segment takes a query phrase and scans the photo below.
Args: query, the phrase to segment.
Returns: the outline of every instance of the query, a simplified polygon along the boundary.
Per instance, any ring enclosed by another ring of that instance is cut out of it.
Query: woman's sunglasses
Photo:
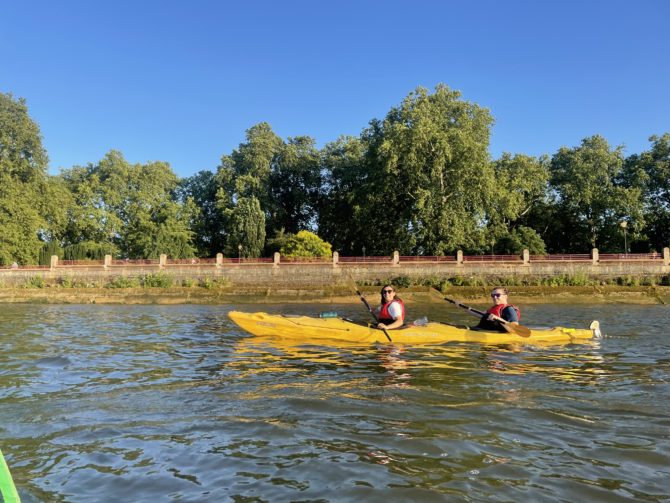
[[[490,295],[492,296],[490,297],[495,298],[499,298],[505,295],[504,293],[494,293]]]
[[[381,291],[383,292],[381,293],[388,294],[392,293],[395,291],[390,289],[386,289]]]

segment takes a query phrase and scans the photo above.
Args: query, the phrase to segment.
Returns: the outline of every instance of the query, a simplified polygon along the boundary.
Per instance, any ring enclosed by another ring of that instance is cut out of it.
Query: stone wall
[[[28,268],[0,269],[0,286],[22,285],[38,275],[46,282],[56,282],[65,278],[77,282],[89,282],[104,284],[118,276],[142,276],[162,272],[178,280],[224,279],[234,285],[296,288],[309,286],[346,284],[350,275],[357,282],[382,281],[403,276],[414,280],[432,277],[520,276],[541,277],[560,275],[599,277],[638,276],[661,276],[670,274],[670,250],[665,248],[662,256],[634,255],[604,256],[594,249],[590,255],[532,257],[526,252],[520,256],[465,257],[459,252],[456,257],[399,257],[397,252],[387,260],[373,257],[341,260],[335,252],[332,260],[282,262],[277,254],[272,261],[261,262],[225,260],[219,255],[215,261],[170,261],[163,255],[159,261],[141,261],[137,263],[106,259],[102,264],[60,264],[56,256],[48,268]]]

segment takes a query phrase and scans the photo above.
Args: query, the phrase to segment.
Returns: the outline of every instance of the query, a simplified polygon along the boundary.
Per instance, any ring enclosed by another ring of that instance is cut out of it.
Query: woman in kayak
[[[400,327],[404,324],[405,314],[405,309],[404,302],[400,298],[396,296],[395,288],[391,285],[385,285],[381,291],[381,304],[376,310],[378,322],[377,328],[382,329],[395,329]]]
[[[494,303],[494,305],[486,311],[486,315],[482,317],[476,328],[487,330],[505,331],[500,322],[495,320],[494,316],[501,318],[510,323],[518,325],[521,316],[520,311],[516,306],[508,303],[508,290],[504,287],[495,287],[491,293],[491,297]]]

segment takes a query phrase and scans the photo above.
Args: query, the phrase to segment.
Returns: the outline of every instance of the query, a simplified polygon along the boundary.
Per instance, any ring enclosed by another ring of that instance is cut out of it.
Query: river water
[[[3,305],[0,317],[0,444],[23,502],[300,501],[548,501],[668,501],[670,495],[670,310],[669,306],[531,305],[524,309],[524,324],[582,326],[598,318],[608,336],[596,343],[545,347],[448,344],[429,346],[357,346],[287,345],[278,340],[249,337],[226,318],[228,309],[315,314],[325,309],[363,320],[366,314],[361,305],[286,304],[267,306],[103,306]],[[413,307],[411,316],[461,323],[477,322],[467,312],[445,304]]]

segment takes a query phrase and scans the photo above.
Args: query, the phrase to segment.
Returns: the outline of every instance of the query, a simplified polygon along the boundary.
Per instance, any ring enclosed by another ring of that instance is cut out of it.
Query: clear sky
[[[243,142],[247,128],[266,120],[280,137],[307,135],[315,138],[318,148],[342,135],[358,136],[372,118],[381,118],[418,85],[432,89],[440,82],[460,91],[464,99],[489,108],[496,121],[491,138],[491,155],[496,159],[503,151],[533,155],[553,154],[562,146],[577,146],[584,137],[601,134],[614,146],[624,144],[628,155],[649,149],[648,136],[670,132],[670,0],[407,0],[236,0],[112,0],[61,1],[0,0],[0,91],[26,98],[31,116],[39,124],[50,159],[50,172],[98,161],[111,149],[120,150],[130,162],[165,161],[183,178],[203,169],[215,171],[220,159]]]

